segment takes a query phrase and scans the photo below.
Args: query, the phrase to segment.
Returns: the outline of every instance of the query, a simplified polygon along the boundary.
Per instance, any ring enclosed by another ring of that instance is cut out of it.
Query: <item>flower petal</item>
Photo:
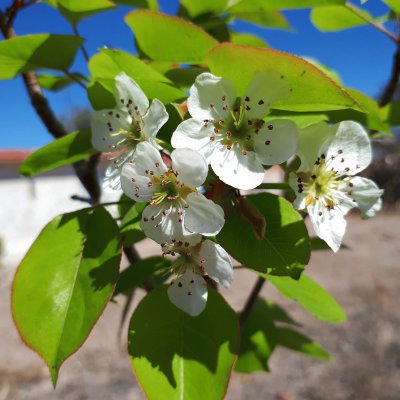
[[[246,114],[249,118],[256,118],[263,119],[268,114],[269,110],[270,104],[277,100],[283,100],[290,96],[290,84],[285,80],[283,76],[272,70],[267,71],[262,71],[256,72],[248,88],[245,96]]]
[[[382,203],[381,197],[384,191],[378,187],[375,182],[369,179],[361,177],[355,177],[350,180],[353,185],[352,190],[352,197],[357,203],[358,208],[360,209],[362,218],[364,219],[373,217],[377,212],[381,209]]]
[[[190,206],[185,210],[184,223],[186,228],[192,232],[200,233],[206,236],[213,236],[219,233],[225,222],[223,209],[212,201],[208,199],[201,194],[197,193],[191,193],[186,197],[187,204]]]
[[[299,139],[297,153],[302,163],[297,171],[307,172],[311,172],[316,161],[321,155],[325,148],[324,144],[331,139],[332,139],[335,134],[335,130],[324,122],[319,122],[319,123],[311,125],[299,130]]]
[[[246,155],[242,154],[241,150],[236,147],[229,150],[223,145],[212,153],[211,165],[214,171],[222,181],[231,186],[240,189],[246,190],[254,188],[261,184],[264,178],[264,169],[261,163],[258,159],[255,152],[248,151]]]
[[[185,221],[184,216],[181,216],[178,209],[174,207],[169,207],[164,204],[158,205],[149,205],[143,210],[141,225],[146,236],[161,244],[174,242],[178,245],[191,246],[198,244],[201,240],[201,234],[189,232],[185,227]]]
[[[121,186],[120,173],[121,173],[120,168],[115,167],[112,163],[106,169],[104,178],[102,186],[103,190],[108,193],[116,191],[121,190]]]
[[[232,263],[230,257],[226,251],[218,244],[217,244],[212,241],[207,239],[201,245],[199,253],[199,260],[204,262],[200,263],[209,276],[218,283],[224,287],[230,287],[233,279],[233,270]]]
[[[280,164],[283,162],[288,160],[291,156],[295,154],[297,148],[298,134],[298,130],[296,125],[292,121],[283,119],[279,120],[274,120],[270,121],[263,126],[255,137],[255,151],[260,161],[264,164]]]
[[[149,107],[149,100],[140,87],[134,80],[123,72],[116,76],[115,81],[115,90],[114,94],[118,107],[126,110],[136,119],[145,115]]]
[[[164,105],[160,100],[154,99],[151,104],[146,114],[142,117],[143,123],[142,132],[147,140],[155,138],[158,132],[163,125],[168,121],[169,115]]]
[[[194,317],[202,313],[206,306],[207,299],[208,295],[206,282],[201,276],[192,272],[191,270],[187,269],[185,273],[177,278],[170,286],[167,291],[170,301],[177,307],[186,313]]]
[[[203,122],[195,119],[191,118],[186,120],[179,124],[172,136],[171,141],[171,145],[175,148],[189,148],[200,152],[206,159],[208,163],[212,153],[212,146],[213,144],[210,139],[210,136],[212,136],[212,132],[211,128],[205,128]]]
[[[92,144],[97,150],[104,152],[114,152],[119,150],[126,145],[123,141],[127,139],[127,134],[118,134],[119,131],[125,131],[129,130],[131,118],[125,111],[112,109],[107,109],[105,110],[94,111],[91,118]]]
[[[203,73],[198,75],[195,82],[190,89],[190,95],[187,102],[189,111],[192,117],[200,121],[209,120],[217,120],[226,118],[229,115],[230,109],[234,102],[236,97],[235,93],[235,89],[232,83],[228,80],[214,75],[210,73]]]
[[[189,149],[186,148],[182,149],[178,149],[174,150],[171,154],[172,164],[172,168],[178,172],[178,179],[187,185],[194,187],[201,186],[204,182],[207,176],[208,172],[208,165],[204,157],[198,152],[190,149]]]
[[[338,251],[341,245],[346,228],[346,221],[342,213],[338,210],[334,209],[328,210],[319,202],[314,205],[307,206],[307,208],[315,233],[329,245],[334,252]]]
[[[336,130],[336,135],[327,146],[326,153],[326,163],[327,167],[332,168],[340,174],[343,175],[354,175],[363,170],[370,164],[372,157],[371,143],[367,133],[361,125],[352,121],[344,121],[332,127]]]
[[[129,197],[138,202],[146,202],[150,200],[155,192],[155,188],[151,183],[151,177],[138,174],[137,168],[134,164],[126,163],[122,169],[120,177],[121,187],[124,193]]]
[[[296,195],[296,197],[294,201],[293,202],[293,206],[298,210],[302,210],[306,208],[306,200],[307,192],[305,191],[300,191],[299,193],[298,183],[299,185],[297,174],[296,174],[292,172],[289,174],[289,178],[288,182],[290,186],[293,190]]]

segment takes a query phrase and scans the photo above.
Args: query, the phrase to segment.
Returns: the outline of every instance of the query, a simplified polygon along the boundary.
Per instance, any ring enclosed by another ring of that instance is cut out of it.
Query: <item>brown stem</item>
[[[257,299],[260,292],[265,282],[264,278],[259,277],[258,278],[251,292],[241,313],[240,316],[239,322],[240,326],[240,330],[243,331],[244,327],[247,322],[251,312]]]
[[[90,58],[90,57],[84,45],[82,44],[80,47],[81,50],[86,61],[87,62],[89,62]],[[75,36],[80,37],[79,32],[76,25],[74,24],[72,24],[72,28],[75,35]]]
[[[400,71],[400,42],[397,47],[396,53],[394,54],[393,61],[393,65],[391,75],[389,80],[379,101],[380,108],[389,103],[393,97],[395,93],[399,83]]]
[[[50,134],[55,138],[60,138],[64,136],[68,133],[53,112],[39,84],[35,73],[30,71],[22,74],[22,77],[33,107]],[[81,161],[73,164],[76,175],[90,195],[92,204],[98,203],[101,193],[100,187],[97,180],[96,173],[96,167],[100,156],[96,154],[87,161]],[[16,37],[16,33],[10,23],[10,21],[4,13],[0,11],[0,28],[5,39],[10,39]]]

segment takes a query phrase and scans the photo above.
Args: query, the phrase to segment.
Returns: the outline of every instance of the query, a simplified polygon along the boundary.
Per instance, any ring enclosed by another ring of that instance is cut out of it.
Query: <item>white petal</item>
[[[108,109],[104,110],[94,111],[91,118],[92,144],[97,150],[104,152],[114,152],[119,150],[126,145],[120,142],[127,138],[127,135],[123,134],[116,135],[117,132],[121,130],[129,130],[131,118],[125,111],[113,109]]]
[[[244,190],[253,189],[262,183],[264,176],[264,169],[261,163],[258,159],[255,152],[248,151],[244,156],[239,148],[235,147],[230,150],[223,146],[222,146],[213,152],[211,163],[212,168],[222,181],[233,187]]]
[[[299,130],[299,139],[297,153],[301,160],[301,164],[298,170],[304,172],[311,172],[316,161],[321,155],[323,151],[324,145],[327,141],[329,142],[335,134],[335,129],[329,126],[324,122],[319,122],[319,123],[311,125]]]
[[[154,139],[162,126],[168,121],[169,115],[163,103],[159,99],[154,99],[151,104],[146,114],[142,117],[143,123],[142,132],[147,139]]]
[[[315,206],[308,206],[307,209],[314,229],[317,235],[329,245],[334,252],[338,251],[341,245],[346,228],[346,221],[342,213],[337,209],[328,210],[318,202]]]
[[[155,192],[155,187],[151,183],[151,177],[148,175],[142,175],[138,173],[136,165],[128,163],[123,166],[120,177],[121,187],[124,193],[129,197],[138,202],[146,202],[150,200]]]
[[[150,205],[145,208],[142,215],[142,220],[141,224],[144,232],[148,237],[161,244],[174,242],[178,244],[189,246],[193,246],[201,241],[201,234],[189,232],[185,227],[184,215],[182,218],[178,213],[177,208],[169,208],[169,206],[165,204],[159,205]]]
[[[249,118],[256,118],[263,119],[268,113],[270,104],[278,100],[283,100],[290,96],[290,84],[285,80],[283,76],[272,70],[267,71],[262,71],[256,72],[248,88],[245,96],[246,114]]]
[[[283,119],[281,120],[274,120],[270,121],[263,126],[255,137],[255,151],[260,161],[264,164],[280,164],[288,160],[296,152],[298,139],[298,130],[296,125],[292,121]]]
[[[186,228],[192,232],[200,233],[206,236],[213,236],[218,234],[222,228],[225,222],[223,209],[212,201],[208,199],[201,194],[197,193],[191,193],[186,197],[187,204],[190,206],[185,210],[184,223]]]
[[[202,313],[206,306],[207,298],[208,295],[206,281],[200,276],[187,269],[185,273],[177,278],[170,286],[167,291],[170,301],[177,307],[186,313],[194,317]]]
[[[233,279],[233,270],[232,263],[230,257],[226,251],[218,244],[217,244],[212,241],[207,239],[201,245],[198,257],[199,257],[199,260],[205,260],[201,264],[209,276],[218,283],[224,287],[230,287]]]
[[[211,128],[205,128],[203,122],[191,118],[186,120],[179,124],[172,136],[171,141],[171,145],[175,148],[189,148],[197,151],[201,153],[206,159],[208,163],[212,153],[212,146],[213,144],[210,139],[212,132]]]
[[[155,175],[159,175],[164,173],[168,170],[158,150],[155,149],[150,143],[146,142],[140,142],[136,147],[133,159],[133,164],[136,170],[139,175],[147,176],[148,172],[152,171]]]
[[[112,164],[110,164],[106,169],[102,187],[104,191],[109,193],[112,192],[116,191],[121,190],[121,183],[120,176],[121,172],[120,168],[116,167]]]
[[[190,89],[190,95],[187,102],[189,111],[192,117],[200,121],[209,120],[217,120],[227,117],[236,97],[234,86],[229,80],[219,77],[217,77],[210,73],[203,73],[198,75],[194,84]]]
[[[194,187],[201,186],[204,182],[207,176],[208,172],[208,165],[204,157],[198,152],[190,149],[189,149],[186,148],[182,149],[178,149],[174,150],[171,154],[172,164],[172,168],[178,172],[178,179],[187,185]]]
[[[357,205],[361,212],[362,218],[369,218],[374,216],[381,208],[382,202],[381,197],[384,191],[378,187],[372,180],[366,178],[360,177],[355,177],[350,180],[353,185],[352,190],[352,195],[353,199],[357,201]]]
[[[136,119],[140,117],[145,115],[149,107],[149,102],[147,97],[142,90],[138,84],[130,77],[123,72],[116,76],[115,81],[115,91],[114,95],[119,108],[123,108],[131,111],[131,115]]]
[[[327,167],[332,168],[340,174],[349,175],[354,175],[364,169],[370,164],[372,157],[371,144],[367,133],[361,125],[352,121],[344,121],[332,127],[336,130],[336,135],[328,145],[326,151],[326,159]]]

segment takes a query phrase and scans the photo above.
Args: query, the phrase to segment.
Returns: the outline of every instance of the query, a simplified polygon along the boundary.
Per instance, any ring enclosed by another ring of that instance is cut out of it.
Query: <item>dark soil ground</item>
[[[270,363],[271,373],[258,373],[250,375],[233,374],[227,395],[228,400],[256,399],[287,400],[400,400],[400,319],[399,304],[400,282],[400,215],[395,213],[382,213],[374,219],[361,222],[357,216],[349,216],[349,226],[345,241],[350,248],[335,255],[329,251],[315,253],[307,269],[307,273],[333,294],[347,312],[348,322],[341,325],[332,325],[316,320],[295,303],[280,298],[275,289],[267,285],[263,290],[263,295],[278,302],[303,326],[303,332],[319,342],[336,360],[328,363],[314,360],[283,349],[275,350]],[[116,335],[121,312],[121,306],[110,304],[83,348],[62,367],[57,390],[53,391],[47,369],[37,355],[24,346],[12,324],[9,311],[9,285],[3,281],[0,291],[0,400],[135,400],[144,398],[132,374],[125,350],[126,344],[119,345]],[[239,310],[255,279],[253,274],[242,270],[236,270],[234,287],[224,293],[233,307]],[[148,244],[140,250],[146,254],[151,251]]]

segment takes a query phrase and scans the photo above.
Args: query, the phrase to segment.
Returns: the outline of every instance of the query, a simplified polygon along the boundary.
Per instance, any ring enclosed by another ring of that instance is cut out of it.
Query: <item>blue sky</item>
[[[303,56],[310,56],[339,72],[345,85],[358,89],[371,96],[375,96],[380,92],[390,73],[392,57],[395,49],[394,44],[384,35],[371,27],[367,26],[350,29],[337,33],[320,33],[311,23],[309,19],[310,10],[293,10],[283,12],[295,30],[295,32],[258,28],[253,25],[238,21],[233,24],[234,30],[257,34],[266,40],[272,48]],[[20,77],[7,81],[0,81],[0,149],[36,149],[52,140],[31,106]],[[127,7],[119,7],[118,9],[99,14],[82,21],[78,27],[82,37],[87,38],[85,46],[91,56],[100,48],[105,45],[131,52],[135,52],[132,32],[124,22],[123,18],[131,9]],[[68,34],[72,33],[70,26],[63,17],[50,7],[44,4],[37,4],[21,12],[14,24],[18,35],[46,32]],[[70,108],[89,106],[86,93],[81,87],[76,85],[56,93],[47,93],[47,97],[57,115],[67,115]],[[364,7],[375,15],[383,14],[389,10],[380,0],[370,0]],[[161,0],[161,11],[172,14],[176,12],[178,0]],[[71,70],[87,73],[86,63],[81,53],[79,53]]]

